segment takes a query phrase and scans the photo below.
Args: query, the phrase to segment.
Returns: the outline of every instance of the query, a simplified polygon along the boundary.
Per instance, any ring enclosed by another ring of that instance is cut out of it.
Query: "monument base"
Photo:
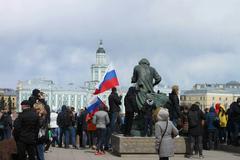
[[[113,151],[114,154],[120,156],[123,154],[156,154],[155,147],[155,137],[125,137],[122,135],[112,135],[111,140],[112,147]],[[176,149],[175,153],[178,154],[184,154],[188,153],[188,146],[189,148],[188,142],[186,137],[179,137],[174,139],[175,141]]]

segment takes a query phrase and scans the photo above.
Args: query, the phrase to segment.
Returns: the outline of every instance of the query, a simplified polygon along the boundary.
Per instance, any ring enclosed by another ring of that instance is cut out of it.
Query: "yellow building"
[[[11,100],[11,104],[12,108],[10,109],[15,110],[16,108],[17,99],[15,90],[11,89],[7,89],[3,88],[5,89],[0,89],[0,101],[1,101],[3,97],[4,101],[4,108],[8,107],[9,105],[9,97]]]
[[[229,83],[225,84],[198,84],[194,85],[193,89],[191,90],[184,91],[182,92],[180,97],[181,101],[181,105],[186,105],[190,106],[192,104],[199,101],[201,109],[205,109],[206,107],[210,107],[218,103],[222,104],[227,108],[229,107],[232,102],[237,100],[238,97],[240,97],[240,88],[236,86],[237,87],[227,87],[230,86],[234,86],[232,85],[234,84],[230,85],[232,83]]]

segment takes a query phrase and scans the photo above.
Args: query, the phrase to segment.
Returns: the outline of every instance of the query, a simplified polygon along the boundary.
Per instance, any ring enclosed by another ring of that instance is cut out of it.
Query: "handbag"
[[[164,131],[161,137],[158,148],[158,155],[160,152],[160,148],[162,141],[163,138],[166,132],[168,125],[168,119],[166,122],[166,126]]]
[[[40,128],[38,134],[38,138],[41,138],[46,136],[46,129],[44,128]]]

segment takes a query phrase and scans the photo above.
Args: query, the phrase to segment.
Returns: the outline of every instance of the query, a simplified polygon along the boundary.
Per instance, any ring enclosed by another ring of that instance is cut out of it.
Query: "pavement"
[[[48,153],[45,153],[45,156],[46,160],[158,160],[158,156],[157,155],[149,154],[151,155],[145,154],[138,154],[124,155],[120,157],[114,155],[110,152],[106,152],[106,153],[107,154],[98,156],[94,155],[95,151],[90,149],[80,149],[78,150],[74,149],[54,148],[52,147]],[[240,160],[240,155],[239,153],[235,153],[220,151],[204,151],[203,153],[205,158],[203,159],[208,160]],[[186,160],[190,158],[185,158],[183,154],[179,154],[169,159],[172,160]],[[198,159],[198,157],[193,157],[193,159]]]

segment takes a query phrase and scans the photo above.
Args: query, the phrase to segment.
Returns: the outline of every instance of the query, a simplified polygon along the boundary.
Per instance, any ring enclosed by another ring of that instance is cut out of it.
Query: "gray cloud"
[[[224,0],[201,1],[185,0],[181,1],[175,0],[170,1],[166,0],[160,0],[148,1],[144,0],[122,1],[112,1],[108,0],[98,1],[65,0],[37,1],[24,0],[16,1],[6,1],[0,0],[0,21],[1,25],[0,30],[0,72],[1,76],[0,87],[15,87],[18,80],[29,79],[39,77],[46,77],[60,83],[73,82],[81,84],[85,81],[90,79],[90,65],[95,62],[95,54],[99,39],[103,39],[105,48],[108,53],[110,59],[116,66],[121,85],[129,85],[133,67],[143,57],[147,57],[151,63],[158,71],[162,75],[164,83],[169,84],[179,84],[184,88],[190,88],[195,82],[225,82],[231,80],[239,80],[240,76],[237,72],[240,47],[239,48],[240,36],[240,20],[237,16],[240,12],[238,8],[240,2],[236,0],[222,1]]]

